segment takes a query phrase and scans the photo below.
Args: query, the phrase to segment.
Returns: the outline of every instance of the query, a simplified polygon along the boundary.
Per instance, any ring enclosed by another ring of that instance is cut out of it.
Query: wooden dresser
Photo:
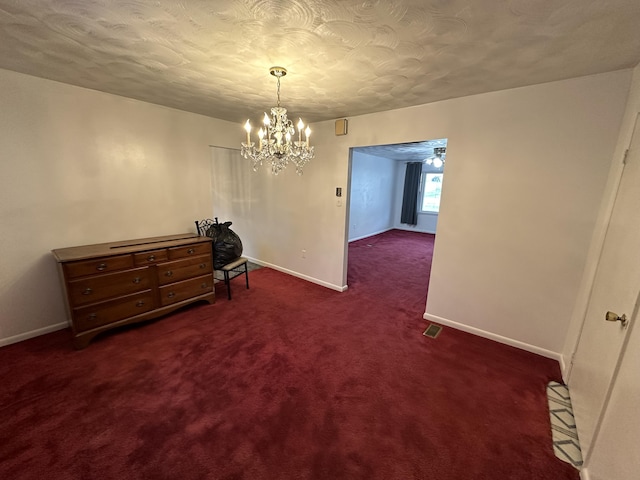
[[[93,337],[99,333],[118,326],[159,317],[193,302],[200,301],[214,302],[212,246],[210,237],[183,234],[58,249],[52,250],[59,267],[67,301],[67,310],[73,334],[74,346],[79,349],[87,346]]]

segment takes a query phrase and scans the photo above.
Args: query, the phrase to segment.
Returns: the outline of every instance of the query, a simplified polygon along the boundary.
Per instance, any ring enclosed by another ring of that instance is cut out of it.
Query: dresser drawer
[[[76,331],[84,331],[121,320],[153,310],[153,297],[151,289],[146,291],[109,301],[78,308],[73,310],[73,318]]]
[[[211,255],[202,255],[200,256],[159,264],[157,265],[158,273],[158,284],[164,285],[213,272],[212,267]]]
[[[151,288],[152,285],[149,267],[140,267],[134,269],[118,272],[82,278],[70,281],[68,285],[69,298],[72,306],[79,306],[97,302],[111,298],[137,292]]]
[[[212,246],[210,242],[205,242],[203,243],[197,243],[186,246],[176,247],[169,248],[169,259],[171,260],[207,254],[212,254]]]
[[[203,275],[205,276],[198,277],[164,286],[159,288],[160,292],[160,298],[161,306],[166,306],[192,297],[209,293],[213,291],[213,275]]]
[[[155,250],[138,253],[134,254],[134,262],[136,266],[141,266],[153,264],[164,261],[168,260],[168,253],[166,249],[158,249],[160,250]]]
[[[129,254],[124,255],[119,255],[72,262],[64,264],[64,269],[67,277],[72,278],[121,270],[133,267],[133,257]]]

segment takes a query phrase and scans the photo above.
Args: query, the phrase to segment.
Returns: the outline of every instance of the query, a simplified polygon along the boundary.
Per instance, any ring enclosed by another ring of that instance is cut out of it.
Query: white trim
[[[563,382],[563,383],[567,384],[568,376],[568,371],[566,367],[565,356],[561,354],[560,357],[559,361]]]
[[[588,468],[582,468],[580,471],[580,479],[583,480],[590,480],[590,476],[588,470]]]
[[[5,338],[0,340],[0,347],[16,343],[32,338],[56,331],[64,329],[68,327],[68,322],[64,322],[60,323],[46,327],[34,330],[10,337]]]
[[[435,233],[437,232],[428,230],[422,229],[405,227],[399,226],[395,226],[394,229],[411,232],[423,233],[432,234],[437,234]]]
[[[253,263],[273,269],[308,281],[325,287],[339,292],[343,292],[348,289],[348,285],[341,286],[335,285],[288,269],[266,262],[247,256],[244,256]]]
[[[390,227],[373,233],[368,234],[348,240],[349,243],[352,242],[363,239],[373,236],[381,234],[394,229],[394,227]]]
[[[516,340],[463,324],[437,316],[429,314],[425,312],[422,318],[463,331],[474,334],[481,337],[496,341],[500,343],[508,345],[533,353],[540,355],[544,357],[553,359],[559,362],[561,361],[561,354]]]

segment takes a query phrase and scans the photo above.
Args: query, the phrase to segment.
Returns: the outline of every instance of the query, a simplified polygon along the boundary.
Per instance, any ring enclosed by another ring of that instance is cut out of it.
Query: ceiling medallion
[[[252,161],[253,170],[257,171],[263,163],[270,164],[272,173],[276,175],[285,168],[290,162],[294,164],[298,175],[302,175],[304,166],[314,157],[314,147],[310,146],[309,139],[311,132],[309,126],[306,127],[300,118],[297,127],[297,142],[295,139],[295,129],[291,120],[287,120],[287,110],[280,106],[280,78],[286,75],[287,71],[284,67],[272,67],[269,72],[277,78],[277,106],[271,109],[271,117],[265,112],[263,120],[263,126],[258,131],[259,142],[257,146],[251,140],[251,125],[248,119],[244,126],[247,135],[246,143],[242,142],[241,153],[244,158]],[[302,131],[305,135],[305,141],[302,140]]]
[[[445,162],[446,152],[446,147],[435,147],[433,156],[430,157],[424,160],[427,165],[432,165],[436,168],[442,168]]]

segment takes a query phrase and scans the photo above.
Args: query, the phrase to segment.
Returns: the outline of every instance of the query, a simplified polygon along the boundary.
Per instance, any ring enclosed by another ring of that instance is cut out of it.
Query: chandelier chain
[[[278,76],[277,79],[277,106],[280,107],[280,76]]]

